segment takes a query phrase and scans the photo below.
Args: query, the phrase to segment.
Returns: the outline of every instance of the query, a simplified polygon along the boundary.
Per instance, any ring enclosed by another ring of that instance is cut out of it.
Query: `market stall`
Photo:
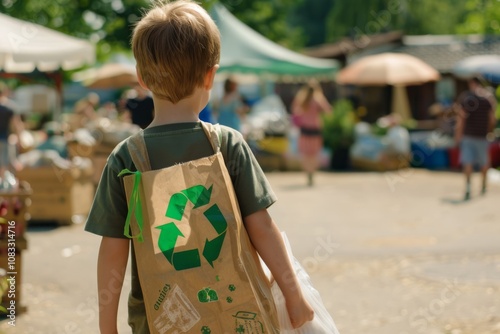
[[[4,14],[0,13],[0,75],[12,76],[19,73],[30,73],[36,71],[48,73],[54,81],[54,85],[59,94],[60,101],[62,101],[62,70],[71,70],[79,68],[86,64],[93,64],[95,60],[95,49],[94,45],[85,40],[72,37],[64,34],[30,22],[17,19]],[[54,120],[59,118],[62,110],[58,109],[53,116]]]
[[[373,125],[366,124],[357,128],[356,140],[350,152],[350,158],[353,166],[361,169],[376,170],[390,170],[408,167],[411,159],[409,133],[403,126],[413,121],[413,117],[406,87],[412,85],[418,85],[439,80],[440,76],[439,72],[418,58],[406,54],[392,53],[382,53],[361,58],[340,71],[336,79],[337,83],[341,85],[350,85],[366,87],[387,86],[392,86],[390,110],[382,114]],[[371,126],[383,131],[383,135],[378,135]]]

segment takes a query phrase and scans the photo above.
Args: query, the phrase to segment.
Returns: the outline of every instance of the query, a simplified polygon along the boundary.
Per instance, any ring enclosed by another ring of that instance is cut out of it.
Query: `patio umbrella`
[[[459,78],[463,79],[467,79],[477,75],[479,75],[483,77],[487,80],[493,83],[500,84],[500,55],[489,55],[481,55],[471,56],[463,59],[459,61],[454,65],[452,69],[452,73]]]
[[[348,84],[369,86],[386,85],[416,85],[439,80],[440,76],[439,72],[418,58],[407,54],[391,53],[384,53],[364,57],[354,63],[349,65],[339,72],[336,81],[340,84]]]
[[[406,121],[412,118],[411,109],[407,93],[406,92],[406,87],[403,85],[394,85],[393,90],[391,108],[391,114],[399,116],[402,121]]]
[[[406,90],[406,86],[411,85],[416,85],[439,80],[440,76],[439,72],[418,58],[407,54],[393,53],[384,53],[364,57],[354,63],[349,65],[339,72],[336,81],[340,84],[349,84],[363,86],[393,85],[393,95],[391,103],[391,114],[396,115],[403,121],[407,120],[412,118],[410,106]]]
[[[72,78],[77,81],[82,81],[85,86],[92,89],[112,89],[121,88],[134,85],[138,82],[135,68],[132,64],[113,63],[109,63],[97,68],[93,68],[76,73]]]

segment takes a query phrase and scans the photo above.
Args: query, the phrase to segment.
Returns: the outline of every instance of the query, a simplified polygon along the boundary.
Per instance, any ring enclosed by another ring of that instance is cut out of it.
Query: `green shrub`
[[[354,142],[354,127],[356,123],[356,114],[350,101],[345,99],[341,99],[334,104],[332,112],[323,116],[323,135],[325,146],[326,146],[334,150],[340,148],[349,148]]]

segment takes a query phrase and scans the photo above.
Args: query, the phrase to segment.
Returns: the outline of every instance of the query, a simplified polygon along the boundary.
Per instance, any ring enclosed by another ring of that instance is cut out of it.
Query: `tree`
[[[73,36],[89,40],[97,44],[97,53],[98,59],[104,60],[110,55],[112,50],[128,50],[133,25],[142,14],[143,9],[150,6],[150,0],[62,0],[50,1],[28,0],[5,0],[0,2],[0,11],[8,15],[50,28]]]
[[[496,0],[467,0],[465,6],[467,12],[464,19],[458,25],[455,32],[462,34],[500,34],[500,3]]]
[[[288,48],[295,49],[299,49],[303,47],[303,42],[302,29],[289,25],[287,20],[290,12],[295,6],[295,0],[222,0],[220,2],[234,15],[247,25],[269,39]],[[211,3],[215,2],[212,0]]]
[[[298,2],[290,9],[289,20],[288,18],[289,25],[300,29],[304,46],[313,46],[324,43],[326,41],[327,33],[327,26],[326,24],[328,15],[333,5],[333,0],[303,0]]]
[[[443,1],[427,0],[407,0],[408,4],[405,10],[401,12],[402,28],[406,34],[413,35],[434,34],[438,35],[447,34],[456,34],[456,28],[463,20],[466,11],[464,0],[458,0],[454,1],[450,0]]]
[[[334,2],[328,15],[326,24],[327,28],[327,40],[334,41],[346,37],[360,38],[365,35],[370,35],[382,32],[393,28],[394,16],[398,14],[397,9],[389,8],[388,3],[392,0],[372,0],[368,1],[364,0],[339,0]]]

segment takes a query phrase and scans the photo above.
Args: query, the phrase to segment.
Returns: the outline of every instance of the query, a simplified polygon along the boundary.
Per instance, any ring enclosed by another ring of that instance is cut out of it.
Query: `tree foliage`
[[[273,41],[289,48],[299,48],[303,46],[303,37],[302,35],[303,29],[293,26],[288,23],[288,16],[290,12],[296,5],[296,0],[275,0],[271,1],[267,0],[221,0],[220,2],[230,11],[243,22],[252,28]]]
[[[370,0],[336,0],[331,10],[327,22],[328,37],[333,41],[345,36],[355,36],[362,33],[367,35],[395,29],[404,31],[407,35],[440,34],[500,34],[500,1],[495,0]]]
[[[266,37],[288,48],[295,49],[326,43],[334,42],[344,37],[358,37],[393,30],[402,30],[407,34],[468,34],[472,33],[489,34],[500,34],[500,0],[308,0],[220,0],[236,17]],[[54,29],[73,36],[87,39],[97,44],[98,59],[105,60],[114,50],[129,50],[130,38],[134,24],[151,3],[163,0],[55,0],[51,1],[29,0],[0,0],[0,12]],[[209,10],[217,0],[203,0],[202,5]]]
[[[465,3],[465,9],[466,13],[464,16],[464,20],[457,25],[456,32],[462,34],[500,34],[500,2],[497,0],[467,0]]]
[[[435,34],[455,34],[457,25],[462,22],[466,13],[464,0],[445,1],[425,0],[407,0],[408,4],[403,12],[401,12],[401,29],[407,34],[412,35]]]
[[[301,31],[301,40],[297,42],[306,46],[312,46],[324,43],[327,39],[327,25],[325,24],[327,21],[328,15],[333,5],[334,1],[330,0],[300,0],[302,1],[297,1],[290,11],[288,18],[289,26],[300,27]]]
[[[142,14],[142,11],[150,5],[150,0],[55,0],[51,1],[29,0],[2,0],[0,4],[0,11],[8,15],[53,29],[77,37],[89,40],[97,44],[98,58],[103,59],[110,55],[111,51],[128,49],[133,25]]]
[[[393,27],[394,15],[395,9],[388,10],[388,0],[372,0],[368,1],[364,0],[339,0],[334,2],[332,7],[328,15],[326,25],[328,41],[332,41],[340,39],[344,37],[350,37],[357,38],[361,35],[368,35],[385,31]]]

